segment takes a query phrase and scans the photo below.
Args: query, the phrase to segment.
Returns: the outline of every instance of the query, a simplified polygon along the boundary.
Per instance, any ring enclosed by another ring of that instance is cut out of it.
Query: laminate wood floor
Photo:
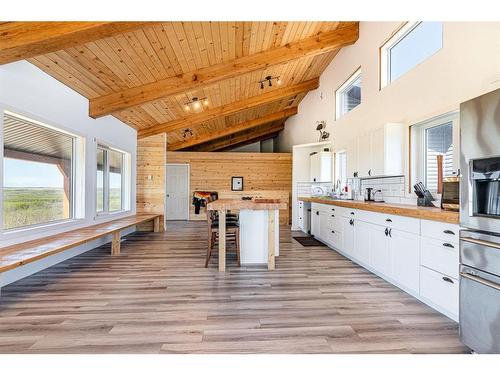
[[[217,256],[213,257],[208,269],[203,268],[206,249],[206,224],[193,222],[171,222],[166,233],[135,233],[122,243],[122,255],[111,258],[109,245],[98,248],[64,262],[3,288],[0,300],[0,353],[463,353],[468,351],[459,341],[457,324],[419,301],[326,247],[303,247],[293,239],[289,228],[282,228],[280,256],[276,262],[276,271],[269,271],[264,267],[237,268],[233,255],[228,255],[227,271],[221,274],[217,270]]]

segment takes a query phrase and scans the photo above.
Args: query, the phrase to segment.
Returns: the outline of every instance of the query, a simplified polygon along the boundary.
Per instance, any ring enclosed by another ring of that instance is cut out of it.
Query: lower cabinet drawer
[[[458,280],[454,279],[435,271],[429,269],[421,265],[420,270],[420,295],[431,302],[454,315],[458,316],[459,306],[459,284]]]
[[[451,243],[440,240],[431,239],[425,237],[421,237],[421,250],[420,254],[421,256],[420,263],[422,265],[456,279],[459,277],[459,245],[455,243]]]

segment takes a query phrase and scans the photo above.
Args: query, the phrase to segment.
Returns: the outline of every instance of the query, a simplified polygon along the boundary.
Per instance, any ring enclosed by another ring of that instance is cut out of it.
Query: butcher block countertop
[[[341,200],[336,200],[318,197],[299,197],[298,200],[306,202],[311,202],[332,205],[369,211],[403,216],[436,221],[457,224],[459,223],[459,212],[442,210],[442,209],[434,207],[423,207],[411,205],[379,203],[359,201]]]
[[[243,209],[251,210],[279,210],[287,208],[287,204],[277,199],[254,199],[250,200],[234,199],[218,199],[207,204],[207,210],[245,210]]]

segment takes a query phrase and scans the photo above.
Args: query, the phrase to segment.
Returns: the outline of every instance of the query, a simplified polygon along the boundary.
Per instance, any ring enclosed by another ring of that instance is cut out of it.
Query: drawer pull
[[[332,229],[331,233],[335,233],[334,229],[333,231]]]
[[[453,248],[455,247],[451,244],[447,243],[443,243],[444,248],[445,247]]]
[[[330,209],[333,211],[335,211],[335,208]]]
[[[332,213],[331,217],[335,217],[334,213],[333,215]]]
[[[443,233],[452,235],[456,235],[455,234],[453,231],[449,230],[444,230]]]
[[[352,215],[356,214],[354,212],[350,212],[351,216]]]
[[[389,218],[388,218],[384,221],[388,222],[392,222],[393,221]]]
[[[442,280],[449,283],[454,284],[454,282],[451,278],[444,276],[446,277],[442,277]]]

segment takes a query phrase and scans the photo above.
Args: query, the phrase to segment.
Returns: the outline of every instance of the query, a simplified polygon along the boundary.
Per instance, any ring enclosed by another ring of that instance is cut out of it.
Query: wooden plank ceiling
[[[358,36],[358,22],[213,22],[89,23],[85,26],[81,22],[51,23],[6,22],[0,25],[0,31],[22,41],[9,41],[8,45],[0,43],[0,64],[25,57],[33,64],[89,99],[89,115],[95,118],[110,114],[136,129],[140,138],[163,132],[168,133],[168,150],[229,148],[236,146],[236,142],[247,143],[251,137],[262,139],[280,131],[286,118],[295,114],[298,105],[307,92],[318,87],[318,78],[340,49],[355,42]],[[184,104],[194,97],[208,98],[208,106],[198,113],[186,112]],[[267,76],[280,76],[280,85],[274,80],[272,88],[266,84],[262,90],[259,81]],[[56,34],[53,29],[57,26],[67,30]],[[38,37],[25,37],[31,29]],[[47,24],[47,35],[44,41],[43,24]]]

